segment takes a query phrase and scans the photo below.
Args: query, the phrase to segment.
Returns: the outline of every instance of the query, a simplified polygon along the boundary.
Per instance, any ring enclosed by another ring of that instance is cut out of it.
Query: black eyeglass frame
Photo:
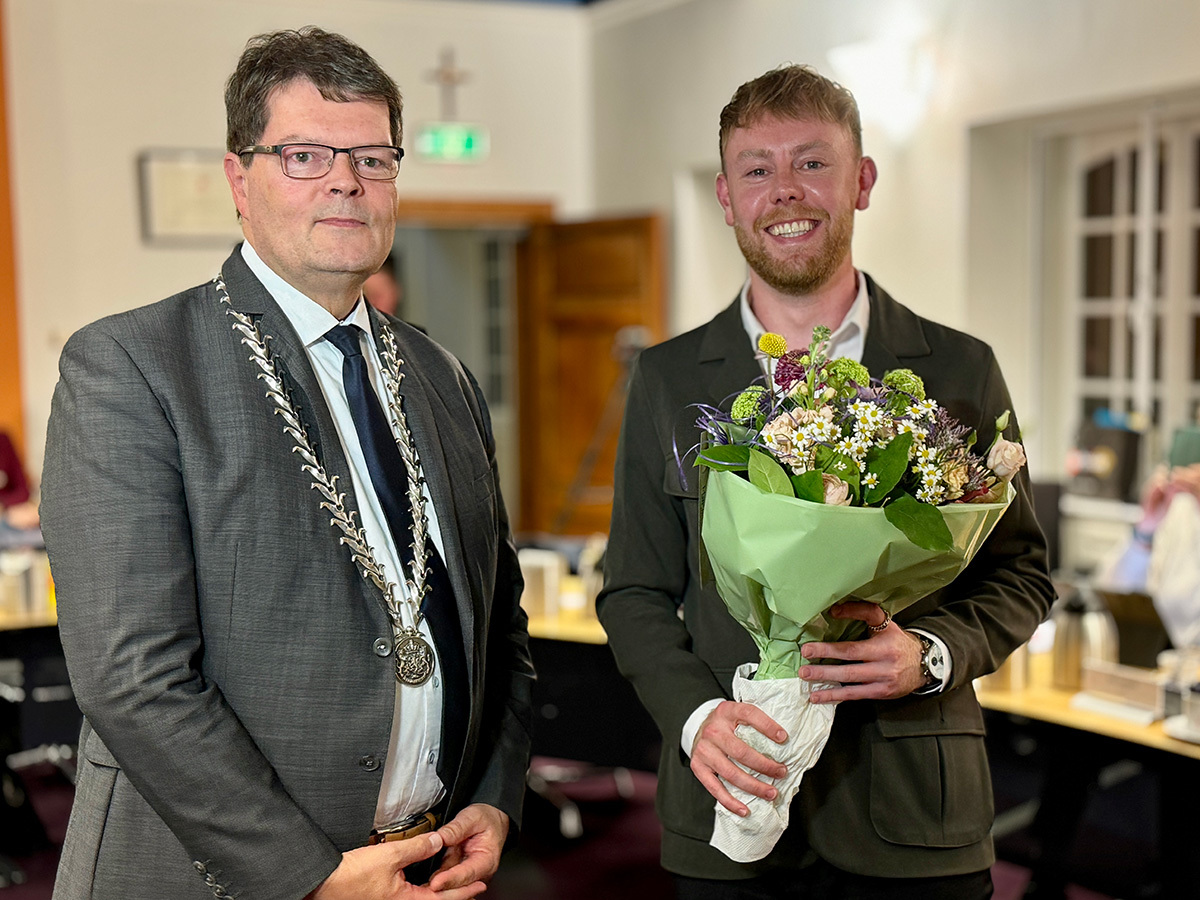
[[[307,142],[290,142],[275,145],[251,145],[239,151],[238,156],[249,154],[274,155],[278,157],[284,176],[298,180],[312,180],[323,177],[331,172],[337,153],[346,153],[353,164],[354,160],[353,152],[359,150],[382,149],[394,150],[397,154],[396,164],[397,172],[382,178],[374,178],[354,168],[355,173],[368,180],[383,181],[396,179],[400,164],[405,154],[403,148],[392,145],[363,145],[346,148],[337,148],[329,145]],[[320,175],[300,176],[291,174],[287,171],[283,156],[283,150],[289,147],[308,147],[326,149],[332,151],[328,168]]]

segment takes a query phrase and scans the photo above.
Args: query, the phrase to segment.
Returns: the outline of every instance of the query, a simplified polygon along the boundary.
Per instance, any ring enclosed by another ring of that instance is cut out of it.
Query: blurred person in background
[[[7,433],[0,431],[0,524],[14,530],[21,531],[36,530],[39,525],[39,516],[36,504],[30,501],[31,494],[24,468],[13,444]]]
[[[1095,581],[1097,588],[1116,593],[1141,593],[1149,595],[1173,645],[1180,649],[1200,645],[1200,461],[1186,465],[1159,466],[1143,486],[1140,498],[1141,514],[1127,541],[1115,549],[1098,567]]]
[[[394,253],[389,253],[379,270],[367,278],[362,287],[363,297],[377,310],[397,318],[403,318],[402,309],[403,289],[398,279],[397,262]]]

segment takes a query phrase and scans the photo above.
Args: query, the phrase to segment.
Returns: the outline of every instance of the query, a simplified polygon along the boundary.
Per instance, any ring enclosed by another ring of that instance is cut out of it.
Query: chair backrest
[[[1057,482],[1032,482],[1033,498],[1036,516],[1046,538],[1048,550],[1048,566],[1052,573],[1059,568],[1061,561],[1060,551],[1061,541],[1060,530],[1061,526],[1060,501],[1062,486]]]

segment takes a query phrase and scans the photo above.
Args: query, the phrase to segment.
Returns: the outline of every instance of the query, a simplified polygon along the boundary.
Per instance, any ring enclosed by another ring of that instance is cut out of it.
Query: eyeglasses
[[[288,177],[298,179],[314,179],[323,177],[331,170],[337,153],[346,153],[349,157],[354,171],[357,176],[370,180],[390,180],[396,178],[404,151],[400,148],[388,145],[367,145],[350,148],[336,148],[328,145],[289,143],[274,145],[252,145],[241,150],[237,155],[254,154],[270,154],[279,156],[283,172]]]

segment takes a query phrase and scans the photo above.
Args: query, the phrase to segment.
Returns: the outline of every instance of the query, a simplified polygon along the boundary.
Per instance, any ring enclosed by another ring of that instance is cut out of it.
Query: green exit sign
[[[446,122],[437,122],[421,125],[415,142],[418,156],[425,160],[445,162],[481,162],[488,156],[490,149],[490,136],[487,128],[477,124]]]

